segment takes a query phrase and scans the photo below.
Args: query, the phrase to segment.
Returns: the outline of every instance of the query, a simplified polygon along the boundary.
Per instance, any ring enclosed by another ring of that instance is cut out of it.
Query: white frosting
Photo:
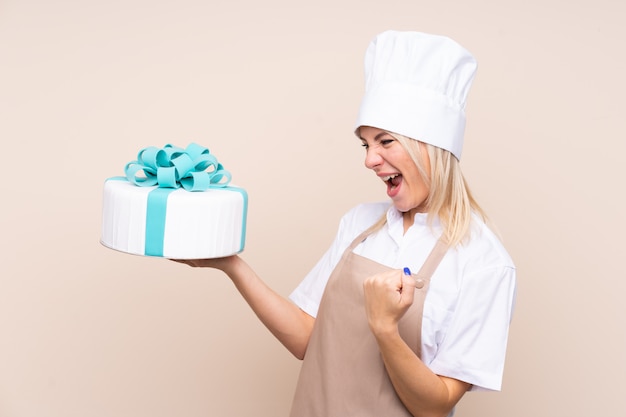
[[[189,192],[182,189],[177,189],[168,195],[163,242],[163,257],[175,259],[189,259],[214,258],[232,255],[242,251],[245,241],[245,203],[243,195],[236,190],[220,189],[211,189],[201,192]],[[148,194],[157,187],[138,187],[126,181],[107,180],[104,187],[101,243],[110,248],[124,252],[139,255],[145,255],[146,221]]]

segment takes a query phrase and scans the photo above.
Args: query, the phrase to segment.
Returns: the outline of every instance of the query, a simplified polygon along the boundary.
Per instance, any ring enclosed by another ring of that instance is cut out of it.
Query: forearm
[[[230,278],[238,290],[260,320],[281,343],[297,358],[303,359],[315,319],[303,311],[287,299],[279,295],[263,282],[244,260],[237,257],[224,271]]]
[[[445,417],[459,400],[469,387],[469,384],[450,378],[441,377],[432,372],[417,356],[398,334],[397,327],[383,333],[375,334],[384,364],[396,392],[403,403],[414,417]]]

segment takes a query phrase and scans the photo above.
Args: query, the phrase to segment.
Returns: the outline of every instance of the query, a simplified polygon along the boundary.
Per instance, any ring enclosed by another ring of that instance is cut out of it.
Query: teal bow
[[[209,149],[191,142],[185,149],[168,144],[161,149],[153,146],[142,149],[138,154],[136,161],[129,162],[125,167],[125,174],[128,181],[138,186],[148,187],[156,185],[160,188],[178,188],[182,186],[186,191],[204,191],[210,188],[219,188],[227,186],[231,179],[231,174],[218,162],[216,157],[210,154]],[[142,170],[144,176],[139,175]]]

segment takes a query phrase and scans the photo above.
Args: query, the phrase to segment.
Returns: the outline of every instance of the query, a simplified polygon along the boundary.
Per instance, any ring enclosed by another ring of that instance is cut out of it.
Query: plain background
[[[351,130],[363,89],[363,54],[372,36],[386,29],[415,30],[448,35],[467,47],[479,60],[479,70],[467,104],[468,121],[462,167],[474,193],[498,227],[518,268],[518,299],[511,332],[502,393],[468,393],[458,408],[459,417],[625,416],[623,400],[626,343],[624,241],[626,233],[622,160],[625,150],[625,9],[620,0],[315,1],[85,0],[1,0],[0,5],[0,138],[2,145],[0,194],[0,417],[47,417],[286,416],[300,365],[259,322],[221,272],[194,269],[165,260],[120,254],[99,245],[102,183],[108,177],[118,175],[142,147],[196,142],[207,146],[233,174],[233,182],[249,190],[248,243],[243,256],[273,289],[287,296],[331,243],[341,215],[357,203],[385,199],[384,187],[363,165],[364,154]]]

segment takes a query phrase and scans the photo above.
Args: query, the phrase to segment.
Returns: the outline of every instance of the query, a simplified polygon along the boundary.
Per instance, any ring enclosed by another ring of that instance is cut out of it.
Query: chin
[[[408,212],[413,208],[411,207],[406,207],[406,206],[394,203],[394,206],[399,212],[404,213]]]
[[[414,213],[423,212],[427,212],[427,209],[424,207],[416,206],[412,206],[402,205],[394,203],[394,206],[399,212],[404,213],[409,213],[409,215],[412,211]]]

